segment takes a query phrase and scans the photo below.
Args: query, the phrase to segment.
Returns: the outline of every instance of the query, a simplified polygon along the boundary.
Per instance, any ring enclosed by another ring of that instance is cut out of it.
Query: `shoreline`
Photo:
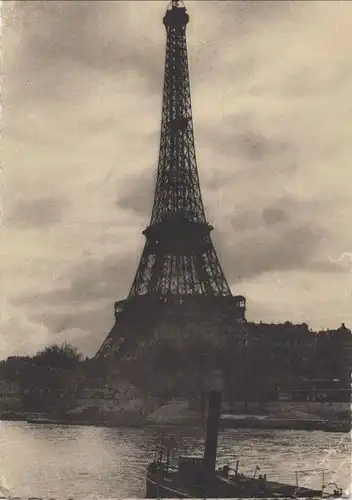
[[[173,399],[161,404],[157,401],[147,401],[141,398],[131,398],[117,401],[102,399],[86,399],[82,398],[69,410],[62,412],[54,409],[50,412],[25,411],[20,407],[9,409],[1,408],[0,413],[0,420],[7,421],[27,421],[32,424],[73,425],[95,426],[116,428],[123,427],[145,428],[150,427],[204,427],[206,421],[199,414],[196,408],[192,408],[186,399]],[[225,400],[223,405],[220,425],[222,429],[263,429],[272,430],[276,429],[336,432],[343,432],[347,433],[351,431],[351,406],[347,403],[291,402],[268,402],[264,405],[255,401],[245,406],[242,401],[233,404],[231,409]]]
[[[122,427],[139,428],[154,427],[158,428],[169,427],[204,427],[204,419],[192,417],[187,418],[163,419],[159,420],[147,418],[141,418],[141,420],[124,418],[111,420],[109,419],[86,419],[62,417],[60,418],[50,417],[46,415],[8,414],[0,414],[0,421],[6,421],[25,422],[36,425],[55,425],[78,426],[108,427],[113,428]],[[221,418],[220,428],[223,430],[234,429],[293,430],[318,431],[348,433],[351,431],[351,423],[347,420],[298,419],[290,418],[275,418],[271,417],[246,415],[246,416],[226,415]]]

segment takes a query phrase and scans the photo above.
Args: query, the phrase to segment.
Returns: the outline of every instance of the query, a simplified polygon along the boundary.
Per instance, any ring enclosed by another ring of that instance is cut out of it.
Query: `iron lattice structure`
[[[207,224],[201,195],[198,175],[194,140],[189,73],[186,40],[186,27],[189,18],[185,8],[174,2],[164,18],[167,34],[167,38],[159,161],[154,203],[150,225],[144,232],[147,239],[142,256],[129,296],[156,293],[163,296],[170,294],[178,296],[200,294],[230,296],[231,292],[219,262],[210,237],[212,227]]]
[[[127,299],[115,304],[116,324],[96,355],[105,357],[120,350],[129,351],[136,342],[136,330],[153,326],[162,317],[162,306],[168,305],[173,311],[183,309],[188,317],[196,308],[198,317],[204,315],[210,304],[226,305],[236,311],[236,318],[244,321],[244,297],[233,297],[210,237],[213,227],[207,223],[201,193],[196,160],[186,36],[186,27],[190,18],[182,1],[173,0],[163,19],[167,34],[160,145],[156,187],[150,225],[143,231],[146,241],[135,277]]]

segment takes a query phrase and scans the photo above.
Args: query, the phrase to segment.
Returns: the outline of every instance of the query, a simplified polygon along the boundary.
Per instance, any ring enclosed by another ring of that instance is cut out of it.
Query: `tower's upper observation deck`
[[[172,0],[172,1],[163,19],[163,24],[164,22],[165,27],[180,28],[186,26],[189,21],[189,16],[183,2],[179,0]]]

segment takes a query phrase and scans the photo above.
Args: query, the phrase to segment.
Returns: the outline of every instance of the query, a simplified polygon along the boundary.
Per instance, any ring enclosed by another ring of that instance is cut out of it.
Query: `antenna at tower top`
[[[179,28],[186,25],[189,20],[189,16],[187,13],[185,5],[183,0],[171,0],[168,6],[166,14],[164,18],[164,22],[165,26],[174,27],[174,28],[178,27]]]
[[[183,0],[171,0],[171,7],[182,7],[184,8],[185,6]]]
[[[168,5],[167,10],[171,10],[176,8],[179,9],[186,9],[186,8],[185,4],[183,0],[171,0]]]

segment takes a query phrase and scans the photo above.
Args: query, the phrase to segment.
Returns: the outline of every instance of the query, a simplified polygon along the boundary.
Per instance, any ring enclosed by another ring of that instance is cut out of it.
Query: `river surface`
[[[161,429],[119,429],[73,426],[38,425],[21,422],[0,422],[0,495],[25,497],[33,496],[60,499],[97,499],[142,498],[144,494],[144,476],[147,463],[154,457],[155,443]],[[252,475],[257,464],[260,468],[260,473],[267,473],[269,479],[283,480],[295,484],[295,470],[318,468],[326,469],[325,481],[334,480],[346,490],[351,482],[351,447],[349,434],[281,430],[267,431],[238,429],[223,431],[219,438],[218,465],[234,464],[240,458],[240,472]],[[180,452],[202,453],[203,445],[203,429],[167,428],[167,434],[176,437]],[[310,486],[321,486],[322,475],[309,473],[298,483]]]

